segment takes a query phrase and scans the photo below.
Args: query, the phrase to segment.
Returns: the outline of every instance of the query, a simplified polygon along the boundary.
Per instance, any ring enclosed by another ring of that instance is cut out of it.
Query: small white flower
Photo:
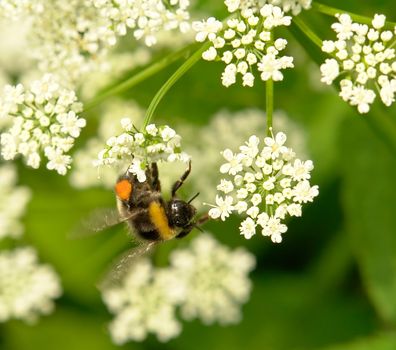
[[[146,127],[146,131],[149,135],[154,136],[156,136],[158,132],[158,130],[155,124],[151,124]]]
[[[240,147],[241,153],[245,155],[250,158],[255,158],[259,151],[258,146],[260,142],[259,138],[257,136],[253,135],[253,137],[252,135],[246,143],[247,144]]]
[[[253,195],[251,199],[252,204],[256,206],[260,204],[262,201],[262,196],[261,198],[260,194],[257,193],[253,194]]]
[[[302,215],[302,208],[300,204],[299,204],[294,203],[287,206],[287,210],[289,214],[289,215],[294,216],[298,216],[298,217]]]
[[[254,83],[254,79],[255,79],[253,74],[249,72],[243,75],[243,81],[242,85],[245,86],[253,87]]]
[[[217,187],[217,191],[218,190],[226,194],[230,192],[234,189],[233,183],[230,181],[222,179],[220,183]]]
[[[70,166],[72,160],[70,156],[62,154],[60,150],[55,150],[49,148],[45,152],[48,159],[49,160],[46,166],[48,170],[55,170],[61,175],[66,175],[67,171],[67,169],[71,167]]]
[[[225,196],[225,198],[219,197],[221,196],[216,196],[216,205],[214,208],[210,209],[208,214],[211,218],[216,219],[220,217],[223,222],[228,216],[229,218],[230,213],[234,210],[233,202],[233,198],[230,196]]]
[[[264,143],[269,147],[263,147],[263,154],[270,154],[270,158],[275,159],[279,157],[279,156],[287,151],[287,147],[283,146],[286,141],[286,135],[282,132],[280,132],[275,135],[275,137],[267,137],[264,139]]]
[[[390,82],[388,79],[382,79],[384,80],[379,83],[381,84],[380,95],[381,99],[386,106],[390,106],[395,100],[396,86],[396,81],[395,79]]]
[[[242,163],[241,165],[242,157],[239,155],[234,155],[232,151],[228,149],[225,149],[222,154],[224,158],[229,162],[224,164],[220,167],[220,172],[223,173],[227,173],[231,175],[235,175],[240,171],[242,170]]]
[[[226,87],[228,87],[234,84],[236,81],[237,70],[235,65],[233,64],[228,64],[222,74],[221,78],[222,80],[222,84]]]
[[[254,219],[257,217],[260,211],[259,207],[253,206],[249,208],[246,212],[247,215]]]
[[[239,214],[240,214],[247,211],[248,205],[245,201],[239,201],[235,204],[234,208],[238,213]]]
[[[339,65],[336,59],[326,59],[325,63],[320,66],[320,68],[322,75],[321,81],[329,85],[334,81],[334,79],[338,77],[339,73]]]
[[[303,181],[298,183],[292,191],[293,191],[293,199],[295,202],[302,203],[312,202],[314,198],[315,197],[319,194],[318,190],[318,186],[315,186],[311,187],[309,182],[306,180]]]
[[[240,228],[240,232],[246,239],[250,239],[256,232],[256,224],[254,220],[252,218],[248,217],[248,218],[241,222]]]
[[[58,298],[62,293],[59,279],[52,267],[38,263],[37,259],[37,255],[33,248],[24,247],[9,251],[0,252],[0,322],[4,322],[14,318],[23,320],[27,322],[33,322],[37,319],[39,315],[52,313],[54,307],[53,299]]]
[[[373,27],[378,30],[379,29],[380,29],[385,26],[386,17],[383,15],[375,14],[372,23]]]
[[[133,125],[130,118],[122,118],[120,122],[123,129],[127,131],[131,131],[133,129]]]
[[[280,219],[275,217],[269,217],[265,224],[266,225],[262,225],[262,235],[265,236],[270,236],[272,241],[275,243],[279,243],[283,240],[281,234],[286,232],[287,230],[287,226],[283,224],[281,224]]]
[[[214,17],[210,17],[205,21],[197,22],[199,21],[193,22],[192,27],[197,33],[196,36],[196,41],[201,42],[205,41],[207,38],[211,40],[215,39],[216,35],[216,33],[222,29],[222,23],[215,18]]]
[[[134,159],[128,169],[128,172],[133,173],[137,178],[139,182],[145,182],[146,180],[146,176],[144,168],[142,165],[141,161],[137,159]]]
[[[349,100],[351,105],[358,107],[358,111],[363,114],[368,112],[370,108],[370,104],[372,104],[376,96],[374,90],[366,89],[362,86],[357,85],[351,88],[347,87],[342,89],[340,94],[344,100]]]
[[[266,191],[270,191],[274,189],[275,188],[275,184],[274,184],[276,179],[274,178],[276,177],[270,177],[265,181],[263,182],[262,186]]]
[[[239,9],[241,4],[241,0],[225,0],[224,2],[227,7],[227,8],[230,13],[234,12]]]
[[[297,181],[306,180],[310,179],[310,173],[313,169],[314,168],[312,160],[302,161],[300,159],[296,159],[293,164],[293,171],[292,178]]]
[[[216,49],[212,46],[202,54],[202,58],[205,60],[210,61],[215,60],[216,56],[217,58],[217,53]]]

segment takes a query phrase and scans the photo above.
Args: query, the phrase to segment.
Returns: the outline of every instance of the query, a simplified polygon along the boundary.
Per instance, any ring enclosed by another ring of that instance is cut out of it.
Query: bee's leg
[[[207,222],[210,218],[208,214],[209,213],[207,213],[202,216],[195,222],[195,226],[199,227],[200,226]]]
[[[191,171],[191,161],[189,161],[189,163],[188,167],[184,173],[178,181],[176,181],[172,187],[172,193],[171,191],[172,197],[174,197],[177,191],[183,184],[186,179],[190,173]]]
[[[161,184],[160,184],[158,168],[157,163],[153,162],[151,165],[151,181],[153,190],[160,192],[161,190]]]
[[[196,225],[193,224],[189,225],[182,230],[175,238],[179,239],[184,237],[188,235],[192,230],[195,226]]]
[[[186,236],[191,232],[193,228],[196,228],[202,232],[204,231],[199,227],[202,225],[207,221],[210,219],[208,214],[204,214],[203,216],[199,218],[196,222],[192,223],[185,227],[183,229],[176,237],[177,239],[182,238]]]

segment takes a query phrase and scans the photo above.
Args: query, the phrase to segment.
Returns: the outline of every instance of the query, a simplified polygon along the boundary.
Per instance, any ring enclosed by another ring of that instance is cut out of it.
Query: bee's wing
[[[138,241],[138,245],[128,250],[116,259],[111,268],[106,272],[102,280],[98,285],[99,290],[103,290],[116,285],[120,283],[122,279],[126,274],[133,263],[137,260],[143,255],[148,253],[159,242],[155,241]]]
[[[83,219],[72,231],[69,235],[70,238],[75,239],[87,237],[92,236],[106,229],[127,221],[134,218],[137,213],[132,213],[129,215],[124,217],[120,216],[118,210],[114,209],[106,208],[97,209],[90,213],[87,218]]]

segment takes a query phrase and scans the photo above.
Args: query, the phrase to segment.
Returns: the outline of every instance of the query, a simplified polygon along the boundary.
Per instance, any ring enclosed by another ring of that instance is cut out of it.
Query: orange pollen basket
[[[115,191],[118,197],[122,200],[128,200],[132,192],[132,185],[128,180],[124,179],[120,181],[115,185]]]

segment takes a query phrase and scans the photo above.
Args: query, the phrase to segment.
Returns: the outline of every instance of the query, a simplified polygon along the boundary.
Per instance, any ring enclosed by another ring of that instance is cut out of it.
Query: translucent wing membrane
[[[104,230],[125,222],[134,217],[138,213],[133,213],[125,217],[121,217],[116,209],[102,208],[103,209],[98,209],[90,213],[88,217],[81,221],[77,227],[70,233],[69,237],[73,239],[83,238],[87,237],[92,236]]]
[[[102,281],[98,285],[99,290],[103,290],[113,286],[119,284],[123,278],[127,273],[131,265],[143,255],[149,253],[158,242],[159,241],[137,241],[138,246],[133,247],[122,254],[115,260],[111,268],[106,272]]]

